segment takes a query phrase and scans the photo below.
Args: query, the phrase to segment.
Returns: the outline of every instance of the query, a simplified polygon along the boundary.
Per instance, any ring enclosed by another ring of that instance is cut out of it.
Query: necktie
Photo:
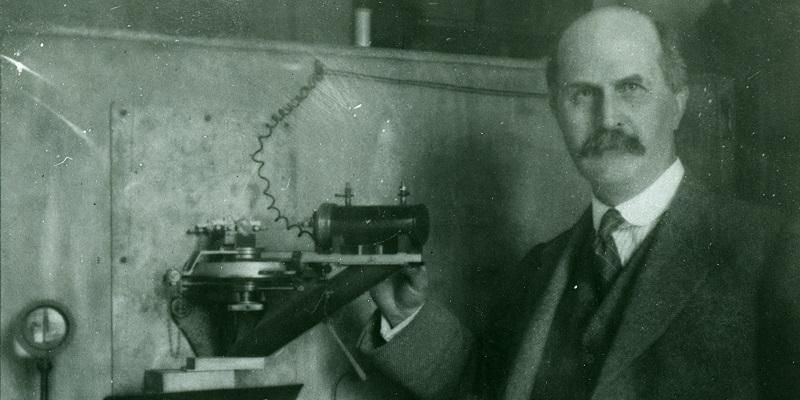
[[[614,241],[612,235],[625,221],[617,209],[611,208],[603,215],[595,237],[594,246],[594,250],[602,279],[603,291],[607,290],[622,267],[621,259]]]

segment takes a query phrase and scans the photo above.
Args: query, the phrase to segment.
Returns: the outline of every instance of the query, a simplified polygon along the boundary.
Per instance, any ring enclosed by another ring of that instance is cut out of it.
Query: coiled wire
[[[305,234],[314,239],[313,233],[303,227],[303,223],[291,223],[283,214],[279,208],[275,206],[276,198],[270,193],[271,181],[262,172],[265,165],[265,161],[260,160],[256,157],[264,151],[264,141],[272,136],[279,125],[282,122],[297,109],[316,87],[319,82],[324,78],[324,66],[319,60],[315,60],[314,71],[305,85],[300,88],[297,95],[271,115],[271,122],[265,122],[266,133],[257,136],[259,146],[257,150],[250,155],[251,160],[258,165],[257,174],[260,179],[264,181],[266,185],[262,193],[267,198],[269,203],[267,209],[275,212],[276,216],[273,222],[283,222],[287,231],[297,229],[297,236],[300,237]]]
[[[270,193],[271,181],[261,172],[266,163],[256,158],[264,149],[264,141],[272,136],[279,125],[283,121],[297,109],[323,79],[326,74],[339,77],[361,80],[373,81],[382,83],[421,87],[436,90],[445,90],[482,95],[525,98],[536,97],[548,97],[547,93],[526,91],[508,90],[502,90],[451,84],[438,82],[391,78],[387,77],[334,69],[327,69],[320,60],[315,60],[313,72],[305,85],[300,88],[297,95],[271,115],[271,122],[265,123],[267,133],[256,136],[260,145],[257,150],[250,155],[251,160],[258,164],[257,176],[265,182],[266,186],[262,193],[269,200],[268,210],[273,210],[277,215],[273,221],[278,222],[283,222],[287,230],[297,229],[299,237],[305,234],[314,239],[313,232],[304,228],[302,223],[291,223],[275,205],[277,199]]]

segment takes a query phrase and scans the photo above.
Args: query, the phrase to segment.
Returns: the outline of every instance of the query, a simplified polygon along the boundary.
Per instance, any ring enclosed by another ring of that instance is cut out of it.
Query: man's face
[[[596,195],[602,200],[612,205],[626,200],[641,191],[656,179],[675,159],[674,132],[682,116],[686,100],[686,92],[673,93],[666,82],[659,64],[661,49],[655,27],[641,15],[626,16],[621,19],[610,13],[576,23],[567,31],[560,42],[558,55],[559,71],[552,105],[570,153],[580,172],[591,184]]]

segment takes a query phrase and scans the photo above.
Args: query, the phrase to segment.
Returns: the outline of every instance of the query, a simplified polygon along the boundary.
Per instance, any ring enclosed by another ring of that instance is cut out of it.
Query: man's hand
[[[425,265],[416,267],[406,266],[385,280],[374,287],[370,291],[371,296],[384,316],[393,328],[410,316],[424,303],[429,282],[427,271]]]

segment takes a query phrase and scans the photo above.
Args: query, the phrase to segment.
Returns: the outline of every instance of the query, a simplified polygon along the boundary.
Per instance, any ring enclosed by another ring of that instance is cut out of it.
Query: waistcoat
[[[578,249],[578,254],[570,265],[569,282],[559,302],[535,381],[531,399],[564,400],[589,399],[594,389],[597,378],[616,334],[633,285],[659,227],[655,228],[639,246],[606,292],[602,293],[599,270],[594,260],[592,245],[594,233],[587,236]]]

